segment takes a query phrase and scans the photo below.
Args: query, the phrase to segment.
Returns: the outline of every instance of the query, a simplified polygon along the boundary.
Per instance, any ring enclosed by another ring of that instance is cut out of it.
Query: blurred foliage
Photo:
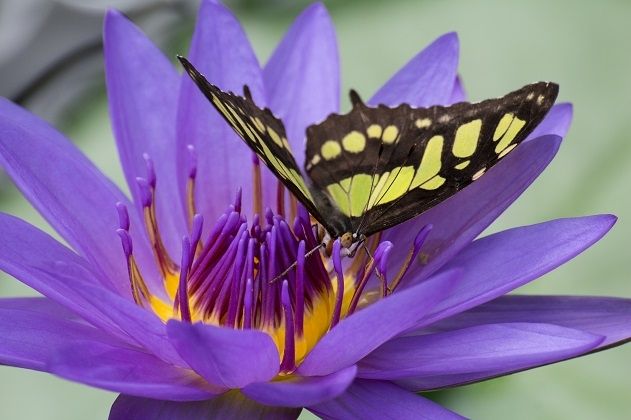
[[[612,212],[621,218],[614,230],[600,243],[570,263],[522,289],[520,293],[553,294],[586,294],[631,297],[629,278],[631,200],[628,186],[631,181],[631,141],[630,137],[631,57],[628,41],[631,37],[631,2],[611,0],[598,2],[548,1],[510,2],[495,0],[472,2],[458,1],[325,1],[335,22],[339,39],[344,92],[352,87],[369,97],[392,73],[437,36],[455,29],[461,40],[461,73],[471,100],[500,95],[534,80],[554,80],[561,85],[560,101],[571,101],[575,108],[574,124],[557,158],[529,190],[494,224],[490,232],[562,217]],[[631,407],[627,396],[631,388],[631,345],[591,356],[431,396],[447,406],[472,418],[555,419],[627,418]],[[114,395],[56,379],[44,374],[1,367],[0,392],[6,402],[0,409],[3,418],[27,419],[34,418],[61,419],[105,418]],[[72,118],[61,127],[117,184],[124,185],[108,121],[105,94],[101,91],[72,111]],[[228,2],[243,23],[263,64],[290,23],[308,1],[275,0],[271,1],[239,0]],[[46,225],[13,188],[3,188],[0,194],[0,210],[15,214],[41,226]],[[192,29],[192,20],[182,22],[168,44],[169,54],[184,51]],[[6,279],[0,285],[1,294],[9,297],[34,293],[17,282]]]

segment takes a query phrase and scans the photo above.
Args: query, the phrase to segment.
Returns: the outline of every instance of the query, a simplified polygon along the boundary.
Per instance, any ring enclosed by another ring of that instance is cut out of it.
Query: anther
[[[188,178],[192,179],[196,178],[197,170],[197,154],[194,146],[190,144],[187,147],[187,160],[188,174]]]
[[[304,276],[305,254],[305,242],[300,240],[296,255],[296,265],[295,286],[296,300],[295,304],[296,310],[296,333],[298,337],[302,337],[304,329]]]
[[[333,245],[332,254],[332,258],[334,267],[337,277],[337,283],[336,300],[332,319],[330,328],[333,328],[339,322],[341,314],[341,310],[343,301],[344,291],[345,286],[344,283],[344,275],[342,267],[341,258],[341,244],[339,239],[336,239]]]
[[[137,177],[136,182],[139,190],[141,202],[142,206],[146,208],[151,206],[153,197],[151,186],[147,179],[141,177]]]
[[[295,346],[294,317],[289,294],[289,286],[287,280],[285,280],[282,285],[281,298],[285,321],[285,343],[282,361],[280,367],[282,372],[290,372],[294,370],[295,366]]]
[[[187,152],[188,178],[186,185],[186,200],[187,214],[189,223],[192,223],[192,219],[196,213],[195,194],[195,182],[197,171],[197,155],[195,149],[193,145],[187,145]]]
[[[127,230],[120,228],[116,230],[116,231],[120,238],[122,247],[125,255],[127,265],[129,281],[133,299],[138,305],[142,306],[150,299],[150,294],[133,256],[133,245],[131,237]]]
[[[413,247],[409,251],[407,256],[399,271],[394,279],[391,284],[390,290],[393,291],[397,288],[400,282],[407,272],[413,261],[415,260],[433,227],[433,225],[429,224],[421,229],[417,234],[415,238]]]
[[[240,186],[237,190],[236,197],[235,196],[234,206],[235,210],[237,213],[241,213],[242,199],[242,189]]]
[[[147,180],[149,184],[152,189],[155,189],[156,183],[156,178],[155,169],[153,161],[150,156],[146,153],[144,153],[143,158],[145,161],[147,177]]]
[[[119,221],[119,225],[120,229],[122,229],[126,231],[128,231],[130,227],[130,221],[128,211],[126,205],[125,205],[121,202],[117,202],[116,205]]]
[[[381,283],[381,287],[382,297],[386,297],[389,291],[388,287],[387,274],[387,266],[388,258],[390,253],[393,248],[393,244],[389,241],[385,241],[380,244],[375,252],[374,258],[376,263],[377,269],[377,275]]]
[[[194,256],[196,253],[201,251],[201,245],[200,241],[202,232],[203,224],[203,216],[200,214],[195,214],[193,217],[191,233],[191,245]]]
[[[188,275],[193,257],[193,252],[190,241],[187,237],[184,237],[182,241],[182,253],[180,270],[180,274],[177,293],[174,300],[176,306],[175,310],[179,312],[182,321],[191,323],[191,317],[188,293]]]
[[[127,229],[120,228],[116,230],[116,232],[120,238],[122,247],[126,258],[127,260],[132,255],[133,249],[131,238]]]
[[[252,311],[253,295],[254,293],[252,281],[249,277],[246,283],[246,287],[244,299],[244,312],[243,325],[243,329],[250,329],[252,324]]]

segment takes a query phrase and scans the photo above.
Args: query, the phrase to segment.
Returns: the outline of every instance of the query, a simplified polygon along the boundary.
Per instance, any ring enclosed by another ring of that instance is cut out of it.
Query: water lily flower
[[[192,83],[125,16],[110,10],[105,18],[104,35],[107,86],[112,123],[131,199],[112,183],[70,142],[42,120],[6,100],[0,101],[0,163],[22,192],[65,241],[66,245],[14,216],[0,214],[0,268],[44,295],[40,298],[8,298],[0,300],[0,363],[49,372],[67,379],[120,393],[110,412],[110,419],[296,418],[304,408],[324,418],[460,418],[454,413],[417,393],[471,383],[583,355],[620,344],[631,337],[631,300],[598,297],[504,296],[508,292],[547,273],[597,242],[614,224],[615,216],[605,215],[561,219],[513,229],[476,239],[535,179],[553,158],[571,120],[571,105],[557,104],[529,139],[469,187],[419,217],[370,239],[374,261],[362,255],[341,259],[338,242],[331,255],[304,255],[317,241],[308,215],[241,143]],[[321,3],[308,7],[297,19],[262,70],[238,22],[223,5],[204,0],[188,56],[214,84],[238,92],[247,83],[257,103],[268,106],[285,122],[290,145],[300,159],[306,126],[339,109],[339,72],[336,42],[330,18]],[[465,98],[457,73],[458,41],[454,33],[439,38],[404,66],[371,98],[370,103],[427,105],[451,103]],[[277,282],[274,278],[294,261],[297,266]]]

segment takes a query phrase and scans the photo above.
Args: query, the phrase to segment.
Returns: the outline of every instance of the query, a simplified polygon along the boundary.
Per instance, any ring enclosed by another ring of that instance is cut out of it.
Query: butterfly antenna
[[[274,283],[284,276],[297,266],[297,261],[293,263],[281,273],[269,281],[269,285]],[[321,248],[325,247],[326,245],[324,243],[320,243],[320,244],[310,250],[304,256],[306,260],[310,255],[311,255]]]

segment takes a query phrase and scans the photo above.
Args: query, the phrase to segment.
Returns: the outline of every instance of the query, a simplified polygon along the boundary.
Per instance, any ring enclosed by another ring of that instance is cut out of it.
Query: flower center
[[[186,191],[190,232],[182,241],[180,264],[174,262],[164,246],[157,223],[155,200],[157,182],[152,161],[146,154],[147,177],[137,179],[142,202],[145,225],[166,293],[154,293],[148,288],[134,257],[127,207],[117,204],[120,226],[118,231],[126,258],[132,295],[136,303],[151,310],[164,321],[178,319],[187,322],[199,322],[239,329],[257,329],[268,333],[276,344],[282,357],[281,372],[291,373],[324,334],[341,320],[367,304],[392,292],[398,285],[410,265],[416,258],[429,231],[429,226],[421,230],[403,265],[392,280],[388,281],[387,270],[388,257],[394,245],[387,241],[379,243],[379,234],[369,238],[352,260],[342,261],[340,241],[334,241],[330,258],[320,251],[321,240],[310,216],[279,183],[277,198],[277,212],[267,209],[263,214],[260,168],[256,159],[253,164],[254,196],[254,218],[249,224],[241,208],[241,191],[237,192],[235,200],[205,233],[203,217],[196,213],[194,197],[196,173],[195,150],[189,145],[190,164]],[[289,225],[284,214],[286,194],[293,224]]]

